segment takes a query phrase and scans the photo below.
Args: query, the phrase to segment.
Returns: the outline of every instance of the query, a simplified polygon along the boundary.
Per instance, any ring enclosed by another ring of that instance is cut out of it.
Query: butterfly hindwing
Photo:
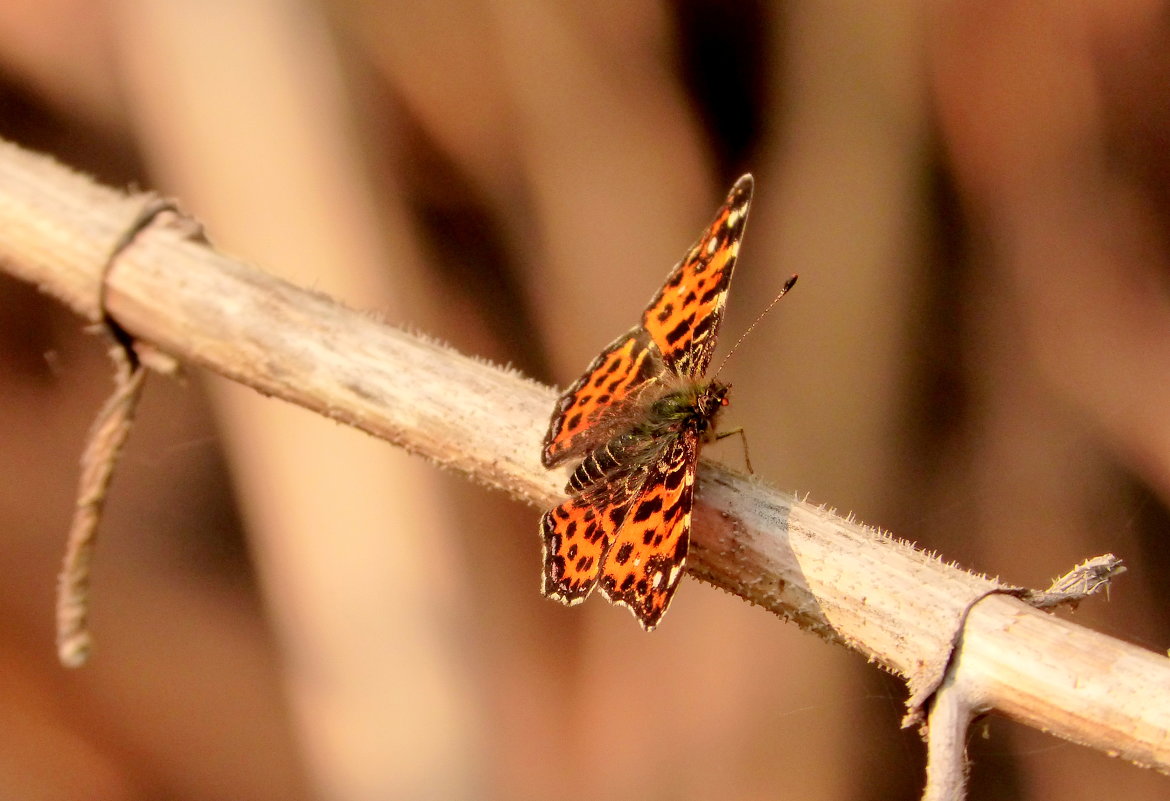
[[[596,585],[605,557],[634,500],[643,486],[648,469],[623,470],[624,475],[611,477],[578,494],[546,513],[540,522],[543,541],[543,594],[570,606],[583,601]]]
[[[681,576],[687,555],[699,444],[697,435],[688,430],[667,444],[645,482],[639,496],[630,506],[610,546],[602,567],[599,585],[603,593],[614,603],[628,607],[647,631],[654,628],[667,607]]]

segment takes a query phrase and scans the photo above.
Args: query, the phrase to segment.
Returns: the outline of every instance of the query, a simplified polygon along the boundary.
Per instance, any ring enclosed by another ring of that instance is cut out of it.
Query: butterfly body
[[[666,393],[636,411],[633,417],[637,422],[610,439],[603,446],[588,452],[571,476],[565,490],[570,494],[581,494],[613,475],[635,466],[656,462],[672,443],[672,439],[682,436],[694,436],[704,442],[713,439],[716,414],[726,405],[729,386],[712,381],[704,384],[689,383]]]
[[[541,460],[548,468],[574,457],[581,458],[565,489],[570,498],[541,517],[544,547],[543,594],[570,605],[583,601],[596,586],[614,603],[629,607],[645,629],[654,629],[669,603],[686,560],[700,445],[714,438],[716,416],[728,402],[728,385],[704,377],[714,349],[753,187],[750,175],[738,180],[713,222],[667,278],[642,315],[641,323],[606,347],[583,374],[558,400],[545,439]]]

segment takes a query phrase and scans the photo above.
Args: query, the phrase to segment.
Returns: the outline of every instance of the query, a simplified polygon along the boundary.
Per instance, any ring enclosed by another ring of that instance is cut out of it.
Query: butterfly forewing
[[[643,314],[642,325],[650,334],[662,355],[663,362],[676,374],[698,380],[703,376],[714,352],[716,339],[750,204],[753,187],[752,177],[748,175],[738,181],[712,223],[682,261],[672,270],[663,286]]]
[[[598,356],[585,372],[559,399],[545,438],[542,461],[546,467],[552,467],[567,458],[603,445],[613,432],[605,419],[621,417],[642,391],[659,380],[663,372],[662,359],[647,331],[638,327],[614,341]]]

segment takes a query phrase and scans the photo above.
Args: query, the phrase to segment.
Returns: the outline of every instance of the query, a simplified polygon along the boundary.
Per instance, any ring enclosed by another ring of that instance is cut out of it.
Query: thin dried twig
[[[115,365],[116,389],[101,410],[90,432],[82,458],[78,497],[67,541],[64,563],[58,581],[57,614],[57,642],[59,659],[66,667],[79,667],[87,661],[92,645],[92,637],[88,627],[90,569],[102,510],[116,463],[130,431],[146,373],[127,353],[120,343],[111,347],[110,355]]]
[[[1047,609],[1064,605],[1074,608],[1087,597],[1103,590],[1107,591],[1114,578],[1126,572],[1127,568],[1122,564],[1122,560],[1111,554],[1106,554],[1084,561],[1063,576],[1053,581],[1050,587],[1043,591],[1023,590],[1018,596],[1037,609]]]
[[[975,714],[971,704],[968,689],[954,683],[949,676],[937,690],[932,701],[927,730],[928,757],[926,769],[926,783],[922,797],[923,801],[954,801],[964,798],[969,768],[966,746],[967,733]]]
[[[997,710],[1056,735],[1168,771],[1170,762],[1170,660],[1048,615],[1000,592],[1014,589],[942,562],[902,541],[704,461],[688,572],[836,642],[841,642],[906,678],[913,695],[946,673],[960,676],[973,705]],[[566,473],[542,469],[538,451],[554,390],[355,313],[328,299],[242,265],[186,238],[181,226],[158,222],[123,254],[107,288],[107,311],[140,342],[358,428],[539,507],[558,500]],[[110,243],[134,216],[138,201],[99,187],[43,158],[0,144],[0,266],[51,293],[93,320],[99,268]],[[952,659],[952,649],[962,624],[962,639]]]

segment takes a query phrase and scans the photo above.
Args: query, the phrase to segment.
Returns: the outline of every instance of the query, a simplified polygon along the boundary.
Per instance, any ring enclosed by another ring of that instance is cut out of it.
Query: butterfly
[[[605,348],[575,383],[557,401],[543,445],[542,462],[549,469],[573,457],[582,458],[565,487],[570,499],[543,514],[540,525],[543,542],[543,594],[570,606],[581,602],[597,587],[611,602],[629,608],[646,631],[654,630],[672,598],[686,561],[700,445],[716,438],[715,418],[728,401],[729,385],[704,378],[713,354],[754,186],[751,174],[738,179],[712,223],[675,267],[643,313],[640,322]],[[781,291],[781,297],[795,281],[794,275]]]

